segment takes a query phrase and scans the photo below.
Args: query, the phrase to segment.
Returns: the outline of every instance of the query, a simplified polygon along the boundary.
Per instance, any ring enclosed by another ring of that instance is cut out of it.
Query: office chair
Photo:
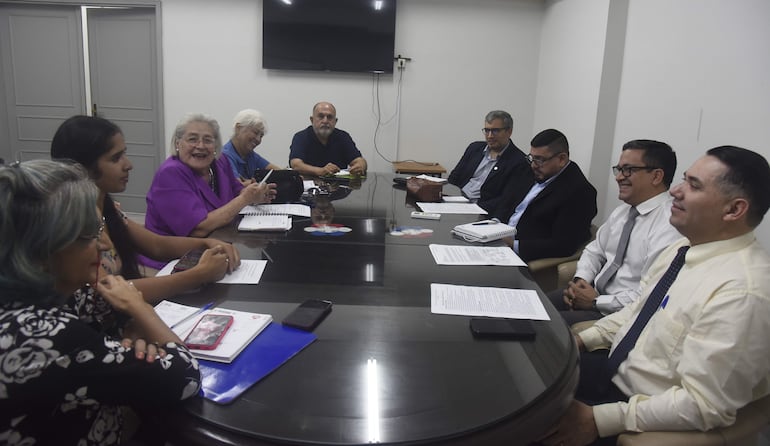
[[[529,262],[528,267],[533,278],[544,292],[566,287],[567,282],[574,276],[574,272],[579,258],[585,246],[595,238],[598,228],[595,224],[590,226],[591,236],[576,252],[571,255],[566,257],[537,259]],[[574,266],[570,275],[566,276],[569,271],[569,264],[574,261]],[[559,267],[564,264],[563,273]]]

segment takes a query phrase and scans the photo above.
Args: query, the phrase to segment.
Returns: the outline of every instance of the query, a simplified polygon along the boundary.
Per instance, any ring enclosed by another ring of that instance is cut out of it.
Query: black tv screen
[[[396,0],[263,0],[263,68],[270,69],[351,72],[376,72],[393,73]]]

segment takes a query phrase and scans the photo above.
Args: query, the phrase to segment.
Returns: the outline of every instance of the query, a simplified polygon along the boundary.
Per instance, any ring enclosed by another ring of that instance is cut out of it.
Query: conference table
[[[416,220],[410,216],[416,205],[390,173],[370,173],[364,180],[348,181],[316,180],[317,187],[302,197],[312,208],[311,218],[294,217],[291,231],[282,232],[238,232],[236,222],[212,235],[235,244],[244,259],[263,259],[268,261],[259,285],[210,284],[198,291],[171,299],[191,306],[213,301],[225,308],[271,314],[276,324],[305,299],[328,299],[334,303],[332,312],[314,331],[318,339],[230,403],[223,406],[198,396],[172,411],[164,412],[160,423],[173,445],[361,445],[366,444],[527,445],[541,437],[570,404],[578,378],[578,352],[568,328],[524,267],[437,265],[428,247],[430,243],[460,245],[468,244],[450,233],[453,226],[481,219],[480,215],[442,215],[440,220]],[[531,321],[537,333],[533,341],[474,339],[469,328],[469,316],[431,314],[431,283],[537,290],[551,321]],[[426,236],[393,236],[391,230],[415,226],[434,230]],[[331,234],[305,230],[331,224],[350,229]],[[376,363],[376,388],[366,377]],[[444,194],[459,195],[457,187],[444,185]]]

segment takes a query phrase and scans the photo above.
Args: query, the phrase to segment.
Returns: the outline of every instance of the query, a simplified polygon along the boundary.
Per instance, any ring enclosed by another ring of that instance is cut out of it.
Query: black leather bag
[[[301,176],[297,171],[289,170],[274,170],[268,179],[266,183],[275,183],[277,186],[277,196],[271,203],[290,203],[299,202],[304,190],[303,181]],[[254,174],[254,178],[257,182],[261,181],[270,170],[268,169],[257,169]]]

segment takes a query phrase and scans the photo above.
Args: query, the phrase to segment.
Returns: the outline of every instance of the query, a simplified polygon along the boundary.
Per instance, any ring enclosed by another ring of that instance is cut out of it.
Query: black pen
[[[473,225],[486,225],[493,224],[497,223],[493,220],[483,220],[485,221],[481,221],[473,223],[471,224]]]

